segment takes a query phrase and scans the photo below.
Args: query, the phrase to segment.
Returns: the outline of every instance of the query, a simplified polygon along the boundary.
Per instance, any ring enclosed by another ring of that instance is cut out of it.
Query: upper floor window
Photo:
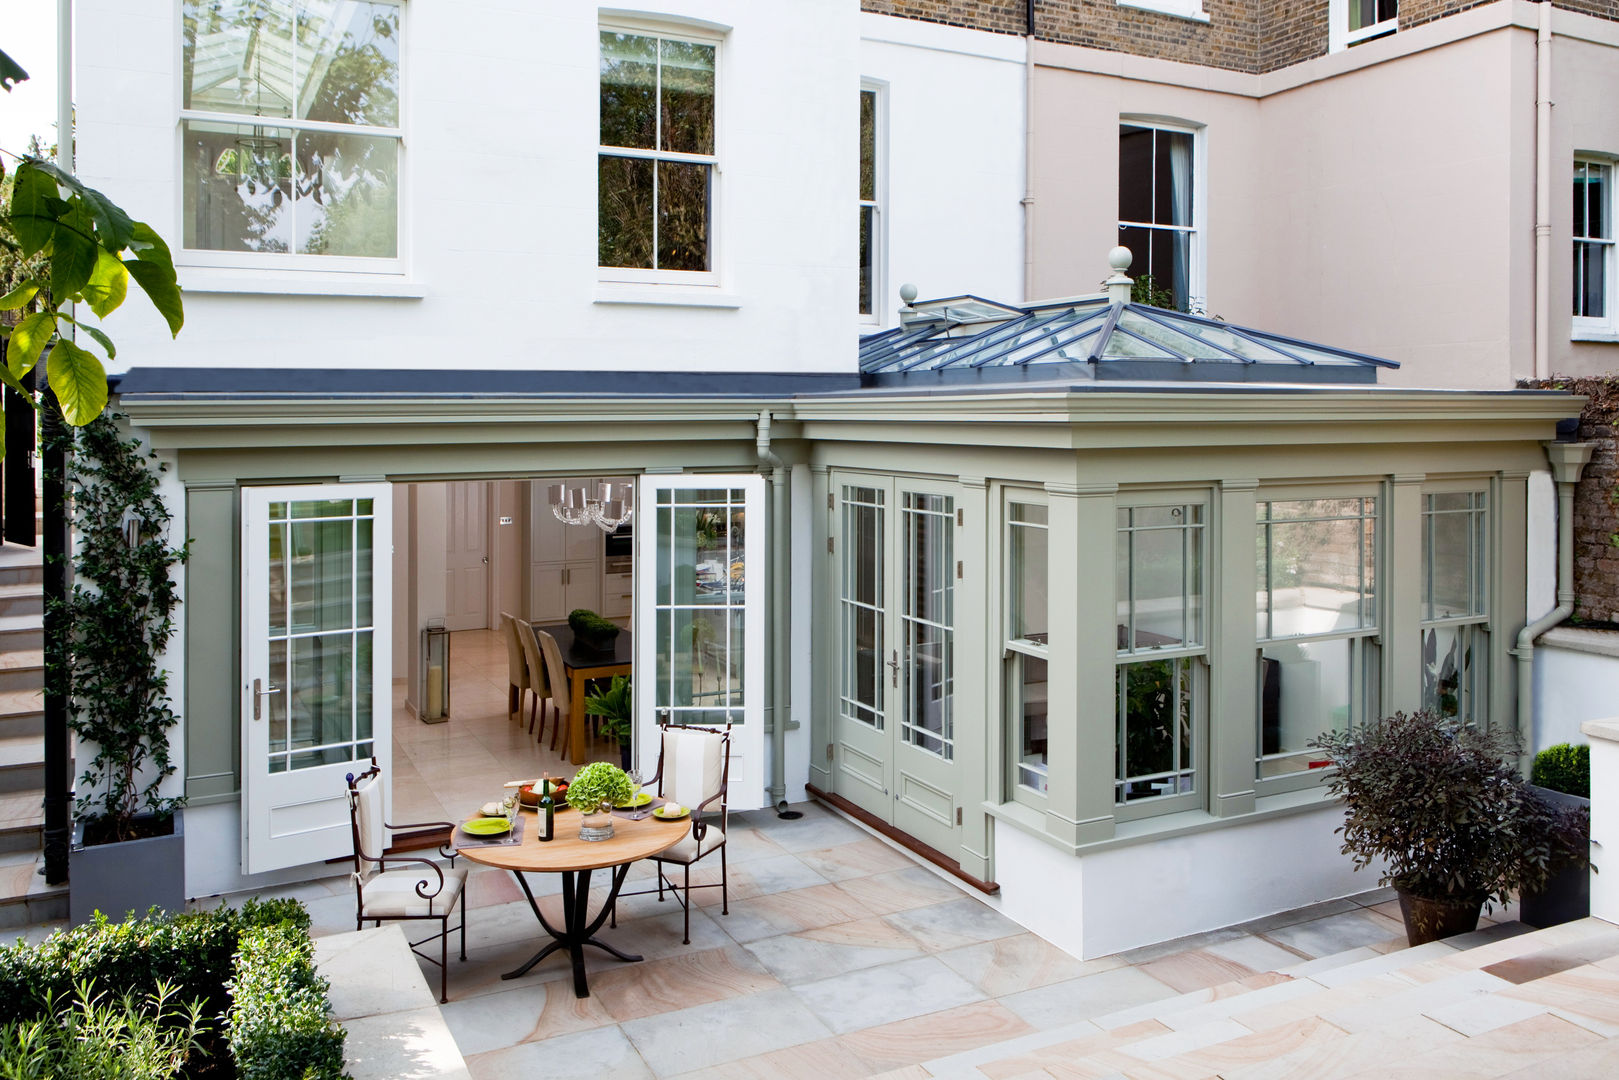
[[[1398,27],[1398,0],[1329,0],[1329,51],[1337,51],[1394,32]]]
[[[1132,123],[1120,124],[1119,157],[1119,242],[1135,255],[1129,273],[1136,279],[1138,293],[1148,294],[1147,302],[1185,312],[1201,309],[1196,195],[1194,187],[1195,134],[1189,130]]]
[[[191,262],[217,265],[242,264],[242,253],[251,253],[251,265],[363,270],[395,268],[400,249],[401,110],[400,105],[401,8],[393,0],[184,0],[181,98],[183,238]]]
[[[880,169],[879,92],[877,86],[862,86],[859,96],[859,221],[858,251],[859,257],[859,314],[864,317],[862,321],[877,321],[877,295],[880,290],[879,280],[882,216],[880,197],[881,185]]]
[[[622,281],[685,281],[699,284],[712,281],[716,131],[717,42],[676,38],[654,33],[603,28],[600,37],[600,150],[598,164],[598,258],[603,278]]]
[[[1576,330],[1611,331],[1615,326],[1616,288],[1614,215],[1615,203],[1613,185],[1614,165],[1609,162],[1578,160],[1574,163],[1572,232],[1573,242],[1573,312]]]

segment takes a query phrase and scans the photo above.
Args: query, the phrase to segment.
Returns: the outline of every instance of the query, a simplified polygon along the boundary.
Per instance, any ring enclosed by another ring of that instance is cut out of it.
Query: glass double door
[[[955,494],[950,487],[922,481],[840,473],[833,476],[837,592],[836,605],[838,674],[834,728],[833,771],[836,792],[889,824],[949,854],[956,847],[956,780],[958,761],[954,716],[954,601],[958,577]]]

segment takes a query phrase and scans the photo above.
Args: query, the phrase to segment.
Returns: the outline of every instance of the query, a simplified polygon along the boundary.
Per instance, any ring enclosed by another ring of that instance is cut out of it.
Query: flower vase
[[[594,812],[582,813],[579,836],[582,841],[603,841],[611,838],[614,834],[614,826],[610,803],[604,802]]]

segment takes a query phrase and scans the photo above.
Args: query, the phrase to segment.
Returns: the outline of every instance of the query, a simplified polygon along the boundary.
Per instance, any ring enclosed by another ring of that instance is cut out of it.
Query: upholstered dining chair
[[[566,674],[559,646],[552,635],[542,630],[530,635],[537,639],[546,677],[549,683],[551,699],[555,707],[555,724],[551,746],[552,751],[557,748],[559,733],[564,755],[568,756],[572,727],[572,710],[582,704],[573,702],[570,684]]]
[[[548,702],[554,711],[560,707],[548,671],[548,666],[542,655],[533,625],[524,619],[514,619],[515,636],[525,659],[525,665],[534,700],[533,709],[528,730],[536,735],[537,742],[543,742]],[[551,748],[555,749],[557,732],[553,727]],[[537,734],[534,727],[537,720],[538,726]]]
[[[446,846],[439,849],[439,854],[452,862],[449,868],[442,867],[430,859],[385,855],[385,830],[453,826],[450,822],[391,824],[384,821],[381,770],[373,756],[370,768],[358,775],[346,774],[354,848],[354,880],[357,904],[357,930],[368,921],[379,927],[382,921],[440,921],[440,933],[409,943],[413,952],[441,968],[441,1004],[447,1002],[447,970],[449,919],[455,908],[460,904],[460,959],[466,961],[466,924],[464,896],[467,869],[454,867],[455,853]],[[436,939],[440,942],[440,957],[436,959],[418,948]],[[392,868],[406,863],[419,865],[411,870]]]
[[[527,664],[518,634],[517,620],[509,612],[501,611],[500,616],[501,635],[506,646],[508,662],[509,696],[508,718],[520,721],[524,710],[524,696],[531,686]]]
[[[728,822],[727,786],[731,735],[728,724],[725,729],[671,725],[660,719],[660,749],[657,770],[651,781],[660,797],[691,808],[691,825],[685,836],[672,847],[651,858],[657,864],[658,888],[619,893],[620,897],[657,892],[661,903],[665,889],[674,894],[685,910],[683,944],[690,944],[690,891],[694,888],[720,888],[723,915],[728,915],[728,888],[725,845]],[[691,866],[715,851],[719,852],[721,874],[718,883],[691,885]],[[669,866],[682,867],[682,880],[678,883],[666,873]]]

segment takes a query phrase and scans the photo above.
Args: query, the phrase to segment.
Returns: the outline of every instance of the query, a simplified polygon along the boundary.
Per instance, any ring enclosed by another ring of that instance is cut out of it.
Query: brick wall
[[[1577,619],[1600,623],[1619,623],[1619,545],[1614,539],[1619,533],[1619,449],[1615,443],[1619,432],[1619,376],[1561,379],[1523,385],[1566,389],[1590,398],[1580,418],[1578,440],[1597,444],[1576,491],[1574,514],[1574,583]]]
[[[1116,0],[1036,0],[1036,32],[1039,39],[1252,73],[1269,72],[1327,53],[1329,0],[1203,0],[1210,20],[1207,24],[1117,5]],[[1026,15],[1024,0],[861,0],[864,11],[1010,34],[1024,34]],[[1494,0],[1401,0],[1400,26],[1406,30]],[[1558,7],[1619,21],[1619,0],[1554,0]]]

